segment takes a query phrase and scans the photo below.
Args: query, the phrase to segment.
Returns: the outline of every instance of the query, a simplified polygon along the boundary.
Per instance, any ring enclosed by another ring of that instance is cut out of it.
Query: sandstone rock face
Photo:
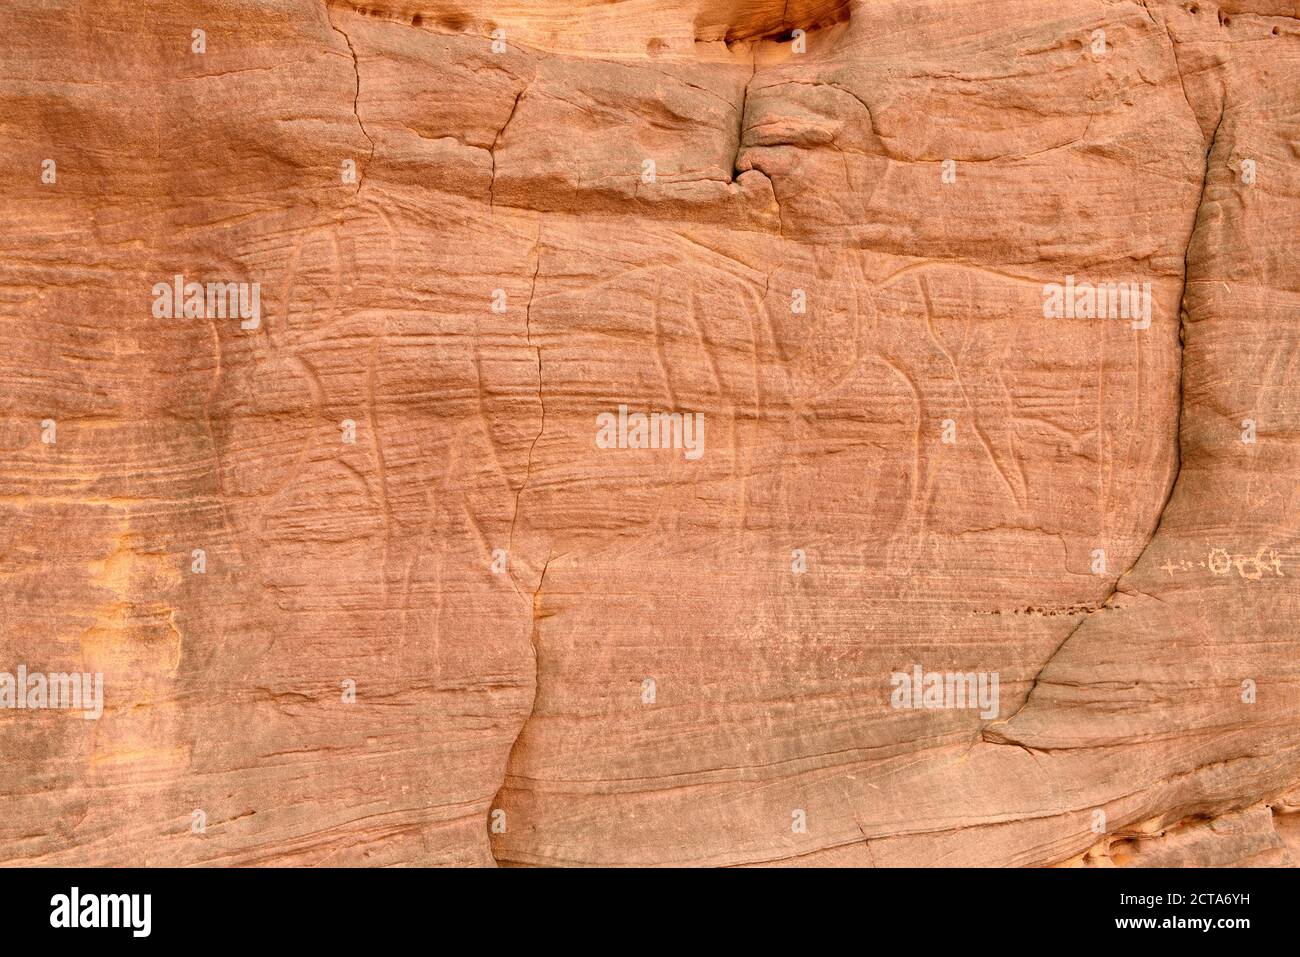
[[[0,170],[0,673],[0,862],[49,865],[1280,865],[1294,862],[1300,767],[1300,403],[1300,83],[1300,6],[1287,0],[1101,2],[1096,0],[646,0],[504,3],[488,0],[9,1],[0,10]],[[102,674],[102,715],[94,721],[38,692],[30,673]],[[681,413],[657,447],[638,447],[637,413]]]

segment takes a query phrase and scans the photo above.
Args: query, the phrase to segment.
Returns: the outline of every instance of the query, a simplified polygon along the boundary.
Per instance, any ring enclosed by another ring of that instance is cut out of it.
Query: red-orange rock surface
[[[1101,2],[1097,0],[637,0],[561,3],[9,0],[0,19],[0,670],[103,673],[103,716],[0,707],[0,862],[26,864],[1280,865],[1294,862],[1300,794],[1300,403],[1300,7],[1287,0]],[[596,418],[620,408],[702,414],[703,451],[600,447]],[[1150,320],[1044,317],[1045,286],[1114,280],[1150,284]],[[997,709],[894,707],[892,675],[914,670],[999,676]],[[191,281],[259,284],[259,316],[157,316],[155,285]]]

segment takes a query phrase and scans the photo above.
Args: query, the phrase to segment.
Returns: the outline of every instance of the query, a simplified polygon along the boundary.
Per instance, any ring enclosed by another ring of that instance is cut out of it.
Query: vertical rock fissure
[[[513,542],[521,501],[530,479],[534,451],[545,429],[545,408],[543,398],[543,386],[542,351],[540,345],[533,345],[531,334],[531,312],[540,270],[541,240],[541,226],[539,220],[535,267],[525,314],[525,333],[527,344],[535,350],[537,362],[537,395],[540,417],[539,428],[530,445],[526,461],[525,476],[516,494],[508,541],[507,554],[513,564]],[[500,807],[501,797],[507,786],[511,766],[520,747],[525,731],[535,712],[540,678],[540,658],[538,646],[538,632],[540,617],[540,596],[546,572],[550,561],[549,557],[542,567],[537,584],[531,595],[529,641],[533,658],[533,691],[528,712],[524,717],[507,755],[501,784],[494,795],[489,807],[489,812]],[[498,860],[489,834],[488,848],[494,859]]]
[[[516,95],[506,119],[496,134],[490,149],[491,165],[491,175],[489,187],[489,207],[494,209],[495,201],[495,183],[497,171],[497,165],[496,152],[501,139],[510,123],[514,117],[520,101],[527,91],[527,84]]]
[[[362,175],[358,177],[357,192],[359,192],[363,181],[365,172],[373,159],[375,147],[375,143],[368,133],[359,113],[359,100],[361,83],[358,58],[349,34],[335,24],[331,15],[328,0],[324,0],[324,7],[327,21],[331,29],[343,38],[347,46],[353,62],[355,81],[353,112],[360,131],[369,144],[369,150],[365,166],[362,171]]]
[[[749,87],[753,81],[757,71],[756,56],[757,44],[751,44],[751,75],[743,87],[737,127],[736,144],[731,173],[733,183],[742,172],[739,168],[740,156],[744,146],[744,138],[746,130],[745,117]]]

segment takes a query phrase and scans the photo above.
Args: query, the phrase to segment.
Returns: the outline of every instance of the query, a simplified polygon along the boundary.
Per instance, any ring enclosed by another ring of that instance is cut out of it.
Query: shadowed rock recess
[[[32,865],[1283,865],[1300,853],[1300,256],[1300,5],[1286,0],[640,0],[519,3],[421,0],[7,0],[0,8],[0,835],[0,863]]]

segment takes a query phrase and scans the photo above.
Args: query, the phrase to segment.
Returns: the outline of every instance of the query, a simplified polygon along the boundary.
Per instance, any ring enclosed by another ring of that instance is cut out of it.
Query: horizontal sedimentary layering
[[[0,15],[0,757],[0,863],[33,865],[1275,865],[1293,863],[1300,838],[1300,497],[1300,6],[1290,0],[536,0],[8,1]]]

